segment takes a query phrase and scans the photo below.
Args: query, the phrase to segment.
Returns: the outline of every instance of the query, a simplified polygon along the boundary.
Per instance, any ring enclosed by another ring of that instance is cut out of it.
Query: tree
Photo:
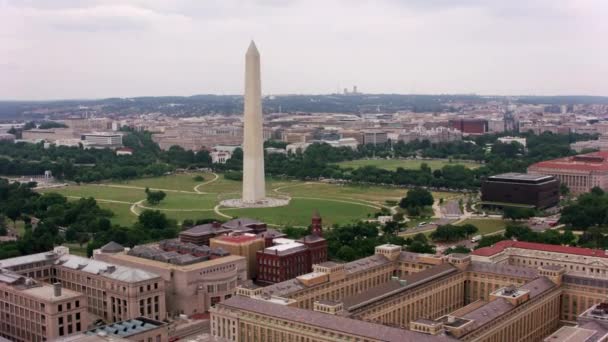
[[[560,183],[560,193],[562,196],[566,196],[570,194],[570,190],[566,184],[564,183]]]
[[[400,226],[399,222],[391,220],[391,221],[386,222],[381,228],[384,234],[387,235],[394,235],[400,230]]]
[[[309,229],[305,228],[301,228],[290,226],[286,226],[282,231],[288,237],[292,239],[298,239],[303,237],[309,234]]]
[[[534,209],[529,208],[509,207],[504,207],[503,212],[503,218],[507,219],[516,220],[527,219],[534,216],[535,212]]]
[[[341,260],[346,261],[351,261],[356,260],[357,256],[355,250],[351,247],[347,245],[341,246],[337,253],[337,257]]]
[[[19,206],[15,203],[10,203],[8,207],[5,209],[5,213],[7,217],[13,221],[13,224],[15,230],[16,228],[16,222],[21,216],[21,211]]]
[[[406,197],[402,198],[399,204],[401,208],[430,206],[434,204],[434,200],[431,192],[425,189],[417,187],[412,189],[407,192]]]
[[[492,235],[486,235],[482,236],[481,240],[480,240],[475,248],[476,249],[487,247],[491,246],[498,242],[507,239],[501,234],[496,234]]]
[[[193,177],[193,180],[197,182],[202,182],[204,181],[204,177],[201,175],[195,175],[197,176]]]
[[[158,204],[166,197],[166,193],[163,191],[152,191],[148,189],[147,187],[145,191],[147,195],[147,202],[152,205],[156,205]]]
[[[451,247],[445,250],[444,253],[446,255],[450,254],[455,253],[467,254],[471,252],[471,250],[465,246],[461,245],[457,245],[457,246],[453,248]]]

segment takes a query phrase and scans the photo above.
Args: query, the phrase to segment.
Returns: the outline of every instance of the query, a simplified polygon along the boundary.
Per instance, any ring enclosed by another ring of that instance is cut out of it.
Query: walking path
[[[199,189],[198,189],[200,186],[207,185],[216,181],[219,179],[219,175],[215,173],[211,173],[215,176],[214,177],[213,179],[199,184],[194,187],[194,191],[197,193],[204,194],[206,194],[206,192],[199,191]]]

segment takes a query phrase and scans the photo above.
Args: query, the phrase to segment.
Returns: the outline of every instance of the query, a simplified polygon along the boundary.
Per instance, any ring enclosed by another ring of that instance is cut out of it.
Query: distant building
[[[82,135],[82,139],[87,147],[100,148],[113,148],[122,147],[122,134],[118,133],[108,132],[95,132],[93,133],[86,133]]]
[[[553,176],[568,187],[572,193],[578,194],[590,191],[594,187],[599,187],[608,191],[608,151],[596,152],[544,161],[530,165],[527,173],[537,175],[549,175]]]
[[[0,133],[0,141],[3,141],[14,142],[16,138],[15,135],[8,133]]]
[[[388,142],[388,136],[387,132],[383,131],[375,130],[366,130],[362,132],[363,134],[363,144],[367,145],[368,144],[376,145],[380,144],[384,144]]]
[[[134,150],[130,148],[126,147],[122,147],[124,148],[117,148],[115,152],[117,156],[129,156],[133,154]]]
[[[294,154],[298,152],[298,151],[302,153],[311,145],[311,143],[303,142],[300,142],[296,143],[292,143],[287,145],[286,148],[286,152]]]
[[[516,206],[521,205],[542,209],[554,206],[559,203],[559,182],[554,176],[536,175],[532,175],[520,173],[506,173],[488,177],[482,184],[481,191],[481,199],[483,204],[486,205],[502,207],[512,205]]]
[[[570,144],[570,148],[579,153],[583,152],[583,150],[589,150],[608,151],[608,135],[602,135],[596,140],[582,141],[578,141],[574,143]]]
[[[455,119],[449,120],[449,127],[460,130],[462,133],[471,134],[484,134],[488,132],[488,121],[484,119],[466,119],[463,118],[459,119]]]
[[[511,144],[512,142],[516,142],[520,144],[524,147],[526,147],[527,140],[526,139],[526,138],[513,137],[509,136],[504,136],[506,137],[501,137],[497,139],[500,142],[504,144]]]
[[[267,148],[264,149],[264,150],[266,154],[282,154],[286,155],[287,153],[286,149],[269,147]]]
[[[357,140],[354,138],[340,138],[342,139],[334,140],[324,140],[320,142],[325,143],[326,143],[332,146],[333,147],[347,147],[356,150],[359,144]]]
[[[229,152],[225,151],[220,151],[212,150],[210,154],[212,162],[212,163],[219,164],[223,164],[227,162],[231,157],[233,155]]]

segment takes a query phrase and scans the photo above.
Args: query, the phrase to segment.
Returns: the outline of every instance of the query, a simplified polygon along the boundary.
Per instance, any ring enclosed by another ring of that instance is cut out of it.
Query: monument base
[[[234,199],[230,199],[222,200],[220,203],[221,206],[235,208],[264,208],[285,206],[289,204],[290,200],[289,198],[275,198],[267,197],[260,201],[254,202],[245,202],[240,198]]]

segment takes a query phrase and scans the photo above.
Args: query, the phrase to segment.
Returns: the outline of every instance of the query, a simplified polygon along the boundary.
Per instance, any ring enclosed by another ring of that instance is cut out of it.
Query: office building
[[[527,170],[529,174],[540,175],[551,175],[567,186],[571,193],[578,194],[588,192],[594,187],[598,187],[607,190],[608,188],[608,151],[596,152],[544,161],[530,165]]]
[[[113,148],[122,147],[122,134],[118,133],[108,132],[94,132],[92,133],[86,133],[82,135],[82,139],[87,147],[95,147],[106,148],[104,147]]]
[[[284,238],[277,238],[272,240],[272,246],[267,246],[262,250],[257,251],[257,265],[258,271],[257,282],[266,284],[277,283],[311,272],[313,265],[323,263],[327,261],[327,242],[322,236],[322,220],[316,210],[312,219],[312,234],[305,236],[299,240],[295,240]]]
[[[61,337],[79,333],[86,329],[90,322],[87,310],[87,298],[81,293],[62,288],[61,284],[50,285],[16,273],[6,269],[0,269],[0,336],[15,342],[36,341],[51,341]]]
[[[362,132],[363,134],[363,143],[364,145],[371,144],[373,145],[384,144],[388,142],[388,136],[387,132],[383,131],[375,130],[366,130]]]
[[[468,119],[463,118],[457,119],[449,120],[449,127],[460,131],[465,134],[484,134],[488,132],[488,121],[484,119]]]
[[[547,255],[545,261],[536,260],[532,263],[510,264],[507,258],[478,260],[479,255],[453,254],[449,256],[438,256],[403,252],[400,246],[384,245],[376,247],[375,255],[344,264],[330,263],[315,265],[311,273],[263,288],[249,286],[238,288],[237,295],[212,309],[211,325],[212,335],[235,341],[259,340],[330,341],[340,340],[373,341],[540,341],[560,328],[560,321],[572,322],[590,306],[604,301],[608,291],[608,279],[596,276],[597,270],[565,267],[553,256]],[[594,266],[597,262],[589,256],[605,252],[585,249],[575,250],[560,250],[562,259],[577,259],[584,254]],[[542,255],[552,248],[547,245],[528,246]],[[531,249],[522,248],[511,252],[525,254]]]
[[[257,277],[257,260],[256,258],[257,252],[264,249],[266,242],[263,237],[249,233],[238,235],[225,235],[210,239],[210,246],[212,249],[221,248],[233,255],[238,255],[243,257],[246,259],[247,267],[247,278],[254,279]]]
[[[69,250],[65,247],[56,247],[53,251],[6,259],[0,261],[0,269],[10,270],[24,276],[49,283],[60,283],[66,289],[84,294],[88,302],[88,309],[92,320],[101,319],[107,322],[114,322],[141,316],[162,320],[166,318],[164,281],[159,275],[139,269],[112,264],[69,254]],[[113,252],[123,247],[117,244],[111,243],[101,248],[102,251]]]
[[[481,193],[482,205],[497,207],[514,206],[522,206],[542,209],[555,206],[559,203],[559,181],[553,176],[526,174],[522,173],[506,173],[488,177],[488,178],[482,182]]]
[[[176,240],[166,240],[159,243],[137,246],[131,249],[98,250],[94,252],[95,260],[137,269],[159,275],[165,282],[166,307],[169,314],[173,316],[180,314],[192,315],[207,312],[211,306],[231,297],[235,292],[236,286],[247,280],[247,266],[245,257],[230,254],[221,248],[212,249],[209,247],[180,242]]]

